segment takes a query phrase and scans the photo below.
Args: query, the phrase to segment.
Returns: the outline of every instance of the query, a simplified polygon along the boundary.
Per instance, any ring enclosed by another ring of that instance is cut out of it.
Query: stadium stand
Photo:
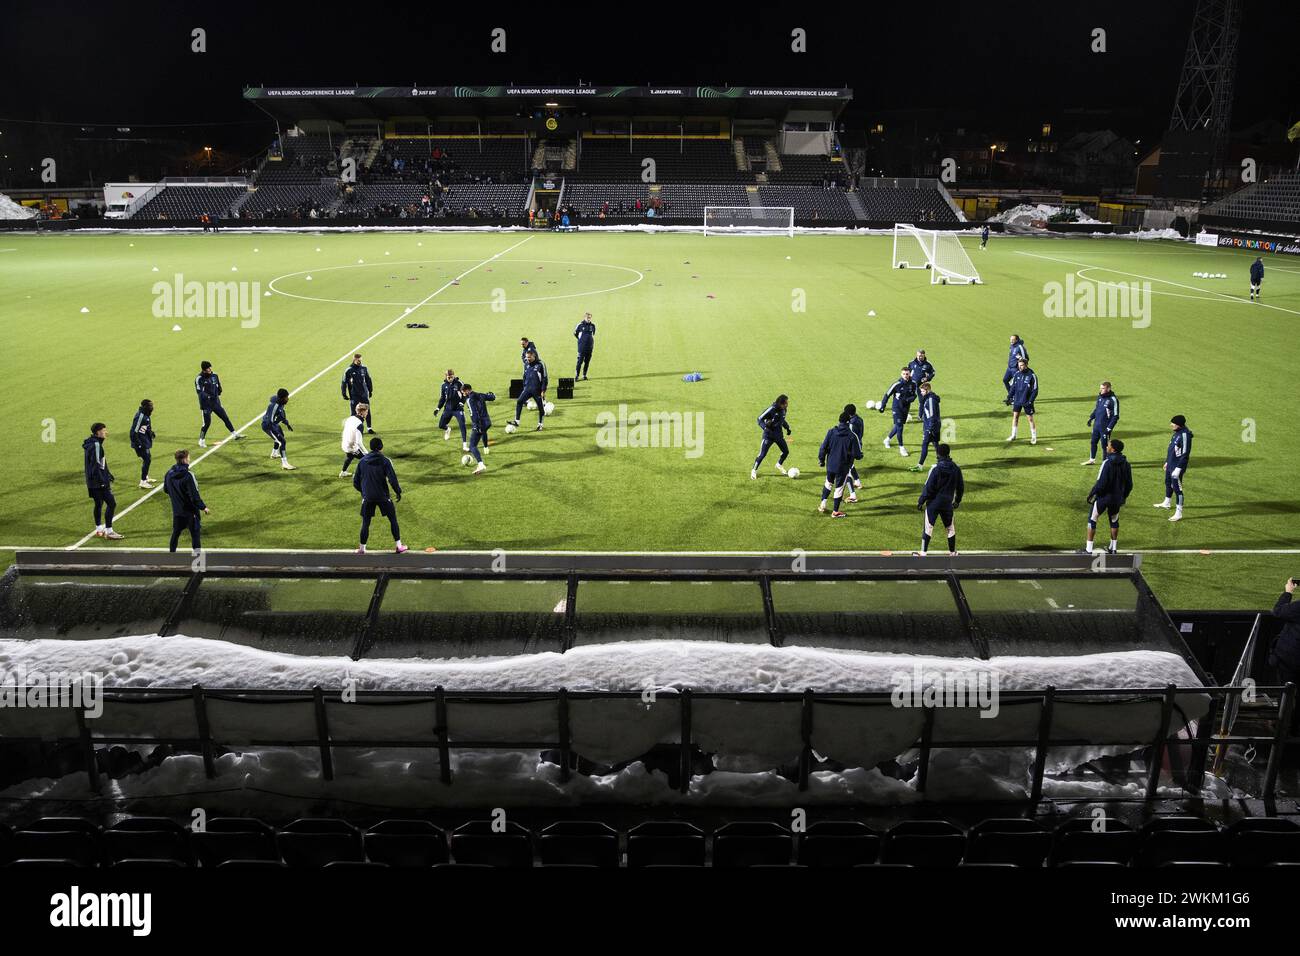
[[[860,218],[868,221],[884,223],[907,222],[913,223],[926,222],[954,223],[960,220],[939,190],[935,180],[889,179],[862,180],[855,193],[863,211]]]
[[[776,186],[760,185],[757,190],[763,206],[789,206],[794,208],[796,221],[813,220],[851,220],[857,217],[847,194],[837,188],[829,189],[794,186]]]
[[[132,219],[145,219],[196,220],[205,213],[215,219],[226,218],[232,206],[247,193],[246,185],[225,185],[219,186],[168,184],[133,215]]]
[[[69,816],[35,818],[15,828],[0,823],[0,866],[40,866],[88,868],[163,867],[313,868],[363,864],[411,869],[451,865],[485,867],[621,867],[676,866],[725,868],[772,867],[846,868],[855,866],[1056,868],[1079,866],[1111,866],[1147,869],[1198,865],[1247,869],[1300,864],[1300,824],[1290,817],[1243,817],[1224,827],[1203,818],[1154,816],[1136,827],[1110,816],[1105,831],[1094,831],[1092,815],[1064,820],[978,818],[971,822],[934,816],[900,820],[882,830],[853,819],[819,820],[800,834],[773,820],[728,819],[725,809],[698,815],[702,825],[682,819],[648,819],[635,823],[541,818],[499,826],[471,810],[448,822],[395,818],[373,822],[333,817],[298,818],[278,825],[256,818],[210,818],[201,832],[165,817],[127,816],[104,828],[92,820]]]
[[[584,138],[576,172],[568,175],[586,182],[620,182],[633,183],[641,181],[644,159],[655,160],[655,180],[661,183],[754,183],[754,173],[738,169],[731,142],[726,140],[634,140],[630,150],[627,139],[600,139]]]
[[[1202,211],[1202,219],[1241,225],[1291,223],[1294,229],[1300,229],[1300,172],[1276,176],[1265,181],[1250,184],[1207,206]]]

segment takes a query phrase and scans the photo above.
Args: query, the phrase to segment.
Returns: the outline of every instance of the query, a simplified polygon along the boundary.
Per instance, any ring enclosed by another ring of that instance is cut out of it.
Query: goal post
[[[794,207],[752,206],[706,206],[704,210],[704,235],[794,235]]]
[[[917,268],[929,270],[931,284],[981,284],[982,280],[956,234],[950,231],[919,229],[910,224],[897,223],[894,227],[892,259],[892,268]]]

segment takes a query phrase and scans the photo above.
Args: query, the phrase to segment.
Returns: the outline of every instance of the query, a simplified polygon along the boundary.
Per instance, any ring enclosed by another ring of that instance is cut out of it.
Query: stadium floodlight
[[[794,235],[794,208],[781,206],[706,206],[704,212],[704,235]]]
[[[919,229],[910,224],[895,223],[892,258],[892,268],[922,268],[930,270],[930,284],[981,284],[982,280],[956,234],[950,231]]]

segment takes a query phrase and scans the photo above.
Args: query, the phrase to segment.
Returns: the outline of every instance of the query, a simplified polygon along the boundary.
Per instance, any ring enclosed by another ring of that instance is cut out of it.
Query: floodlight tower
[[[1224,170],[1228,147],[1243,0],[1196,0],[1195,10],[1170,122],[1170,132],[1205,132],[1210,151],[1209,180],[1212,190],[1225,179]]]

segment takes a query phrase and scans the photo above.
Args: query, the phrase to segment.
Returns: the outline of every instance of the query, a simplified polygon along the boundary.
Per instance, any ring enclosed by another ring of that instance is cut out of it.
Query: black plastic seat
[[[219,868],[237,870],[278,870],[287,868],[287,864],[280,860],[254,859],[230,859],[219,864]]]
[[[97,828],[94,834],[81,830],[66,831],[50,830],[24,830],[14,832],[11,851],[14,861],[29,860],[69,860],[80,866],[91,867],[98,866],[101,860],[101,853]]]
[[[1171,830],[1185,832],[1218,832],[1219,828],[1214,823],[1195,816],[1168,816],[1166,817],[1156,817],[1143,824],[1139,832],[1145,834]]]
[[[757,865],[788,866],[791,862],[793,843],[792,836],[789,830],[773,822],[736,822],[724,825],[715,831],[713,839],[713,866],[724,868],[748,867]]]
[[[1031,820],[991,820],[983,821],[972,828],[965,857],[966,863],[1007,863],[1025,867],[1041,867],[1051,849],[1053,836]]]
[[[335,862],[362,862],[365,858],[361,835],[357,828],[342,820],[330,818],[300,818],[289,823],[278,832],[277,841],[282,859],[291,867],[320,867]]]
[[[949,822],[941,820],[910,820],[898,823],[885,834],[880,859],[881,863],[904,863],[919,867],[954,867],[962,860],[966,846],[966,837],[962,830]]]
[[[691,824],[679,821],[652,821],[637,825],[628,831],[627,862],[629,867],[660,865],[679,866],[705,866],[705,841],[703,831]]]
[[[538,842],[542,865],[584,865],[610,868],[619,866],[618,833],[606,824],[592,821],[560,821],[541,830]]]
[[[191,832],[190,842],[201,865],[206,866],[218,866],[229,861],[245,861],[258,860],[279,862],[280,858],[275,831],[262,821],[253,818],[215,817],[208,820],[204,830]]]
[[[366,860],[334,860],[324,864],[324,869],[388,869],[388,865],[384,863]]]
[[[128,858],[117,860],[111,864],[113,869],[187,869],[187,864],[174,859],[160,858]]]
[[[1229,833],[1227,837],[1229,858],[1233,865],[1243,867],[1258,867],[1279,863],[1300,863],[1300,830],[1283,830],[1275,831],[1247,829]]]
[[[1241,833],[1250,832],[1295,833],[1300,831],[1300,825],[1291,819],[1274,817],[1247,817],[1236,821],[1228,826],[1225,831],[1231,837]]]
[[[879,857],[881,839],[879,834],[869,828],[866,824],[856,821],[819,821],[809,825],[805,833],[798,841],[798,863],[803,866],[825,868],[846,867],[874,863]]]
[[[103,832],[102,839],[104,858],[112,864],[131,859],[170,860],[186,866],[194,865],[194,855],[186,834],[172,830],[122,830],[111,828]]]
[[[14,860],[9,864],[9,868],[59,869],[76,868],[83,868],[89,865],[77,860],[65,858],[28,858],[24,857]]]
[[[391,867],[420,868],[448,862],[449,855],[444,831],[428,821],[399,819],[383,820],[369,828],[364,835],[364,846],[367,859],[387,864]]]
[[[1117,863],[1125,866],[1130,862],[1137,848],[1139,835],[1118,820],[1106,820],[1106,830],[1097,831],[1093,830],[1094,822],[1091,818],[1081,817],[1066,821],[1055,830],[1048,865],[1056,866],[1077,862]]]
[[[451,832],[451,854],[453,861],[459,864],[467,863],[509,868],[531,867],[533,863],[533,850],[530,830],[520,824],[507,821],[504,832],[495,832],[492,821],[472,821]]]
[[[100,827],[91,821],[79,817],[54,816],[50,817],[42,817],[21,828],[27,831],[36,831],[81,832],[96,837],[101,831]]]
[[[1158,829],[1144,835],[1132,864],[1137,867],[1152,867],[1174,862],[1226,863],[1228,848],[1226,839],[1219,831]]]

